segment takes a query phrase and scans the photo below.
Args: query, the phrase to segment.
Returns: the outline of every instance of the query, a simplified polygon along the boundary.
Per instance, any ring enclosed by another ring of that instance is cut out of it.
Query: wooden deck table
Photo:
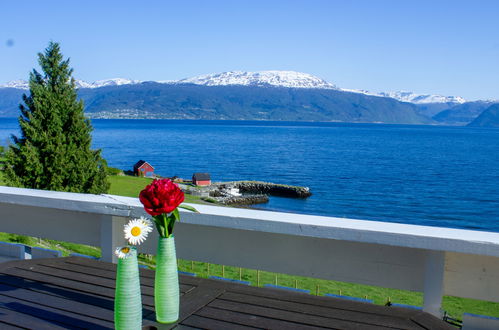
[[[141,277],[144,329],[256,329],[450,329],[454,328],[429,314],[416,310],[382,306],[327,297],[319,297],[307,294],[276,289],[259,288],[223,281],[180,275],[181,298],[179,323],[170,325],[160,325],[155,322],[153,293],[154,271],[141,269]],[[10,261],[0,264],[0,329],[112,329],[116,265],[80,257]]]

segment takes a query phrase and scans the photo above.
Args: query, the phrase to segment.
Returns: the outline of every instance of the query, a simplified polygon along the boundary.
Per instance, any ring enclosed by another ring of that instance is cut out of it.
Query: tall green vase
[[[124,329],[136,330],[142,328],[142,309],[140,283],[136,248],[131,247],[130,256],[123,259],[118,259],[116,279],[115,299],[114,312],[115,328],[119,330]]]
[[[155,304],[156,320],[160,323],[172,323],[177,321],[179,317],[179,290],[178,273],[175,246],[174,238],[172,234],[169,238],[159,237],[156,261],[155,286],[154,290],[155,294]]]

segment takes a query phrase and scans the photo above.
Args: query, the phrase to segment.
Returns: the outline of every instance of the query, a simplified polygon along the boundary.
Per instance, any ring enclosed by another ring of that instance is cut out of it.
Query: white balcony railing
[[[289,274],[423,292],[424,296],[424,310],[438,316],[443,294],[447,295],[499,302],[499,234],[495,233],[326,217],[201,205],[194,205],[201,213],[182,212],[182,222],[176,224],[175,233],[178,258]],[[5,232],[85,244],[102,247],[103,261],[116,261],[113,252],[116,246],[124,245],[123,225],[131,217],[146,215],[138,199],[109,195],[91,195],[4,187],[0,187],[0,231]],[[155,254],[158,235],[152,235],[140,248],[140,252]]]

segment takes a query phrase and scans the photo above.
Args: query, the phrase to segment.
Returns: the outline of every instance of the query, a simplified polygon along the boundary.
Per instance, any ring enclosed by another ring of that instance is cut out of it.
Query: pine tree
[[[38,62],[44,74],[39,73],[35,69],[30,73],[29,86],[30,91],[29,95],[23,95],[24,104],[20,105],[21,114],[19,118],[21,133],[20,137],[12,136],[13,142],[6,154],[5,175],[7,183],[12,186],[50,190],[89,193],[106,193],[109,187],[106,177],[106,163],[101,154],[101,150],[91,150],[91,135],[92,127],[89,120],[84,117],[84,102],[78,99],[75,82],[71,75],[73,71],[69,66],[69,59],[64,60],[58,43],[51,42],[43,54],[38,53]]]

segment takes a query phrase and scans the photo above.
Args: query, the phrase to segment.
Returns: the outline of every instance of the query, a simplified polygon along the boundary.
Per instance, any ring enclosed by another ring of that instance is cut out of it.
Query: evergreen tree
[[[64,60],[58,43],[51,42],[43,54],[38,53],[38,61],[43,73],[34,70],[30,73],[29,86],[30,91],[29,95],[23,95],[24,104],[20,105],[21,114],[19,118],[21,137],[12,136],[13,142],[6,154],[5,175],[7,183],[12,186],[40,189],[89,193],[106,193],[109,187],[106,177],[106,162],[101,156],[101,150],[91,150],[91,134],[92,128],[89,120],[84,117],[84,102],[78,99],[75,82],[71,75],[73,71],[69,66],[69,59]]]

